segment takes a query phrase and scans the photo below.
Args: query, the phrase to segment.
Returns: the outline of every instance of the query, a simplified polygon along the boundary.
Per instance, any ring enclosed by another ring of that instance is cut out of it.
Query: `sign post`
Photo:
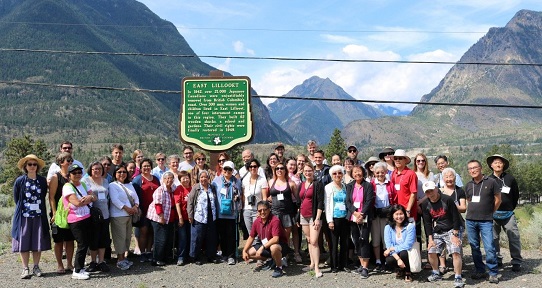
[[[179,126],[180,138],[185,142],[194,144],[207,151],[222,151],[227,150],[237,144],[248,142],[253,138],[253,126],[250,91],[251,87],[250,79],[246,77],[187,77],[182,80],[182,102]]]

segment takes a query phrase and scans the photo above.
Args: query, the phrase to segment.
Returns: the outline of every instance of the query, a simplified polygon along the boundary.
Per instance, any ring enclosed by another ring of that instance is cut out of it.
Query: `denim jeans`
[[[154,233],[154,237],[153,260],[158,261],[164,262],[168,259],[171,259],[171,257],[166,257],[168,252],[172,251],[173,243],[173,223],[161,224],[155,221],[150,221],[153,228]]]
[[[208,259],[215,259],[216,255],[217,245],[217,238],[215,221],[210,221],[206,224],[194,220],[191,226],[190,257],[197,261],[201,255],[201,248],[205,242],[205,247],[206,255]]]
[[[182,227],[178,227],[178,221],[177,224],[178,246],[178,259],[181,260],[185,260],[189,255],[190,248],[191,228],[191,224],[187,221],[189,220],[184,220],[184,223]]]
[[[490,275],[497,275],[498,273],[497,255],[493,241],[493,221],[484,221],[466,220],[466,225],[468,236],[468,240],[471,247],[473,260],[476,268],[476,272],[484,273],[486,271],[484,265],[480,248],[480,239],[483,243],[486,256],[486,264]]]
[[[512,259],[511,264],[521,264],[523,260],[521,254],[521,246],[520,235],[516,219],[514,214],[510,218],[502,220],[494,219],[493,228],[493,239],[498,259],[502,264],[502,257],[500,254],[500,246],[499,241],[501,229],[503,228],[508,238],[510,253]]]

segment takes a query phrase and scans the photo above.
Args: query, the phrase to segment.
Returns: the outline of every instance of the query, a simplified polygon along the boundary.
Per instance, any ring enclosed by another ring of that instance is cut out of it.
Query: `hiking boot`
[[[490,275],[489,278],[489,283],[496,284],[500,283],[499,282],[498,276],[496,275]]]
[[[442,276],[439,274],[432,273],[428,278],[427,276],[427,280],[428,282],[432,282],[441,281],[442,280]]]
[[[21,279],[30,279],[32,275],[30,272],[29,268],[27,267],[25,268],[24,268],[21,275]]]
[[[33,275],[37,276],[35,277],[40,277],[42,276],[42,272],[38,265],[34,265],[33,270]]]
[[[282,268],[276,267],[275,268],[272,274],[273,279],[274,278],[277,278],[283,276],[284,273]]]

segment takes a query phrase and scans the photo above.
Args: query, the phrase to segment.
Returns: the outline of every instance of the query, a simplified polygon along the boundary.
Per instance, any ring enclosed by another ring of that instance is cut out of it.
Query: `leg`
[[[332,231],[330,228],[331,234],[331,245],[329,266],[330,266],[332,271],[339,269],[338,268],[338,249],[339,243],[338,243],[340,235],[339,230],[338,223],[339,222],[334,220],[334,228]]]
[[[270,249],[272,258],[275,262],[275,265],[278,267],[282,267],[282,249],[280,245],[278,244],[273,244],[275,245],[271,245]]]
[[[154,263],[159,262],[157,261],[164,262],[165,254],[166,229],[165,224],[161,224],[155,221],[151,221],[151,224],[153,228],[154,234],[154,240],[153,259]]]
[[[208,259],[215,259],[217,250],[217,242],[218,244],[217,238],[216,225],[216,221],[212,221],[210,219],[206,225],[205,224],[204,238],[206,242],[206,254]]]
[[[202,225],[204,224],[199,223],[195,221],[189,225],[191,225],[191,229],[190,250],[190,255],[194,260],[195,261],[199,261],[198,257],[200,256],[201,245],[201,241],[203,240],[202,234],[203,232]]]
[[[520,235],[516,220],[515,215],[512,215],[505,224],[504,228],[508,238],[510,252],[512,259],[511,264],[516,265],[520,265],[523,261],[521,254],[521,244]]]
[[[478,221],[466,220],[467,231],[468,235],[468,240],[471,247],[471,251],[474,264],[475,264],[476,272],[481,273],[485,273],[485,267],[482,258],[480,247],[480,232],[478,224]]]
[[[493,244],[493,221],[482,221],[479,223],[480,227],[480,232],[482,239],[486,256],[486,265],[489,271],[489,275],[498,275],[497,257],[494,245]]]
[[[73,263],[75,247],[75,241],[71,240],[72,241],[65,241],[64,244],[66,254],[67,266],[65,266],[69,269],[73,269],[74,267]]]
[[[87,219],[72,223],[69,224],[71,230],[77,242],[77,247],[74,270],[77,274],[82,268],[83,270],[87,251],[89,247],[89,238],[90,234],[89,231],[91,228],[91,221],[89,217]]]
[[[501,227],[504,226],[502,222],[502,220],[497,220],[496,218],[493,222],[493,240],[495,249],[498,259],[498,264],[501,265],[502,265],[502,256],[500,253],[500,245],[499,241],[500,239]]]
[[[340,270],[342,270],[347,267],[348,254],[350,237],[350,230],[349,221],[345,219],[341,219],[339,227],[339,239],[340,249],[338,262],[338,266]]]
[[[24,268],[28,268],[29,262],[30,252],[26,251],[28,252],[20,252],[21,259],[23,267]]]
[[[57,272],[60,272],[64,271],[64,267],[62,259],[63,247],[64,242],[55,242],[54,245],[54,253],[57,264]]]
[[[34,266],[40,265],[39,264],[41,257],[41,251],[33,251],[32,254],[33,258],[33,262]]]
[[[454,271],[455,275],[461,275],[462,271],[462,259],[461,254],[457,253],[453,253],[452,256]]]
[[[317,276],[320,272],[319,268],[320,254],[320,248],[318,243],[318,239],[320,234],[321,226],[318,227],[313,225],[308,225],[310,226],[307,226],[309,230],[308,237],[307,236],[309,243],[309,251],[311,260],[311,264],[315,265],[314,266],[314,272],[315,272]]]
[[[149,230],[144,220],[142,223],[141,227],[139,227],[139,237],[137,237],[138,243],[139,248],[142,255],[146,252],[150,252],[151,251],[147,249],[149,245],[148,244],[148,234]]]

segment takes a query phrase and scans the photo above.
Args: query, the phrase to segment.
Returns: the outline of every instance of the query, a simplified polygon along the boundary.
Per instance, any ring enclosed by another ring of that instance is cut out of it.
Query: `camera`
[[[248,196],[248,204],[252,206],[254,206],[256,203],[256,197],[255,195],[252,195]]]

